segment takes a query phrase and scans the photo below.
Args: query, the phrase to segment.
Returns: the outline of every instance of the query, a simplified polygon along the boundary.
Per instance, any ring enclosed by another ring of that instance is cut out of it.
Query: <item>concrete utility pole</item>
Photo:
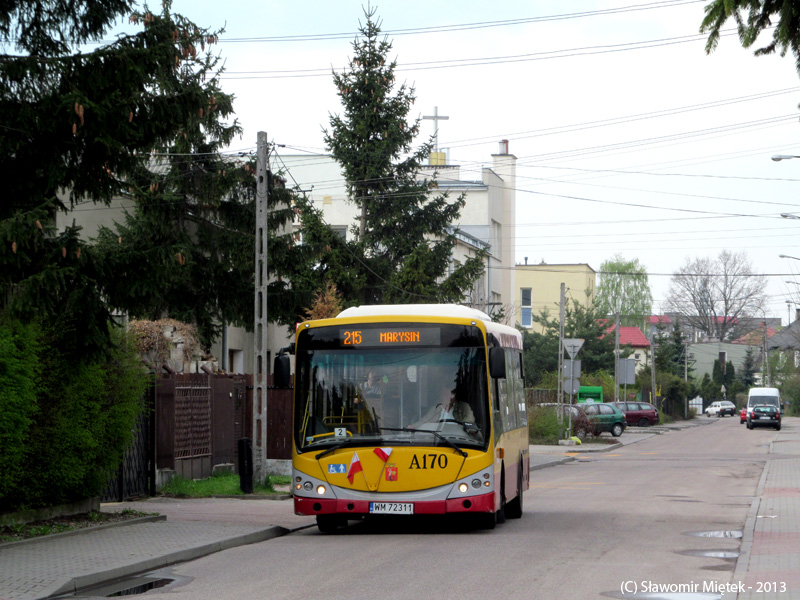
[[[615,368],[614,397],[615,401],[619,401],[618,395],[619,381],[619,373],[618,375],[619,366],[620,324],[620,311],[619,307],[616,313],[615,342]]]
[[[565,283],[561,282],[560,288],[559,336],[558,365],[558,385],[557,400],[559,404],[563,404],[563,357],[564,349],[563,345],[565,324]],[[562,417],[562,411],[558,410],[558,415],[559,423]]]
[[[253,393],[253,429],[252,433],[253,453],[253,478],[255,482],[263,483],[266,479],[267,439],[267,396],[268,350],[267,333],[268,329],[267,308],[267,269],[268,211],[268,144],[266,132],[257,132],[257,180],[255,236],[255,295]]]
[[[656,392],[656,371],[655,366],[656,342],[656,338],[655,333],[652,337],[651,346],[652,361],[651,362],[651,385],[653,405],[657,407],[656,400],[657,399]]]
[[[762,352],[763,357],[762,364],[762,385],[769,386],[768,368],[767,339],[768,334],[767,323],[765,319],[764,324],[763,349]]]

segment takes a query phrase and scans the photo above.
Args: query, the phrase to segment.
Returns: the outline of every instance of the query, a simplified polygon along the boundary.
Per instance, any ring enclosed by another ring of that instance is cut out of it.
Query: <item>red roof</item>
[[[628,345],[635,348],[645,348],[650,347],[650,342],[638,326],[620,326],[620,346]],[[606,334],[613,334],[615,330],[616,325],[612,325],[606,329]]]
[[[738,324],[738,318],[734,317],[718,316],[713,318],[714,322],[722,324]]]
[[[665,324],[663,325],[671,324],[671,318],[667,315],[650,315],[648,318],[648,323],[652,325]]]
[[[764,342],[764,329],[756,329],[731,342],[735,344],[759,345]],[[773,336],[778,331],[767,326],[767,339]]]

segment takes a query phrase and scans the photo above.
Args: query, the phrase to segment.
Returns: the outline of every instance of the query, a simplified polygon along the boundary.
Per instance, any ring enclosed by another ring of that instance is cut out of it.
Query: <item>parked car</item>
[[[627,425],[639,426],[642,427],[658,424],[659,420],[659,413],[655,406],[649,403],[643,402],[614,402],[612,404],[621,410],[625,416]]]
[[[735,416],[736,412],[736,407],[731,401],[714,401],[704,411],[708,417],[715,415],[721,417],[726,415]]]
[[[747,427],[751,430],[757,427],[765,427],[763,426],[774,427],[778,430],[781,430],[781,416],[780,409],[776,406],[772,404],[766,405],[758,405],[751,407],[747,417]]]
[[[740,424],[744,424],[746,423],[747,411],[747,407],[742,407],[741,411],[740,412]]]
[[[581,406],[563,406],[564,421],[569,418],[569,413],[571,413],[571,417],[572,431],[574,436],[583,441],[592,430],[591,426],[587,417]]]
[[[583,409],[591,426],[593,435],[598,436],[603,432],[608,431],[615,437],[619,437],[627,426],[625,416],[621,410],[612,403],[596,403],[592,404],[584,404]]]

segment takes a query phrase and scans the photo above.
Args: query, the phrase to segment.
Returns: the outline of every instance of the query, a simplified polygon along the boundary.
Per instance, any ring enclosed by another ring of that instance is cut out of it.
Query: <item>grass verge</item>
[[[178,476],[169,481],[161,490],[162,495],[188,498],[198,498],[218,496],[231,496],[244,495],[241,490],[239,474],[223,474],[200,480],[190,480]],[[264,486],[254,482],[253,495],[268,495],[287,492],[276,491],[275,485],[289,485],[291,481],[290,476],[268,475]]]
[[[0,528],[0,543],[12,542],[80,529],[90,528],[106,524],[125,521],[153,515],[158,513],[150,513],[127,509],[117,512],[92,512],[74,515],[57,517],[29,523],[7,526]]]

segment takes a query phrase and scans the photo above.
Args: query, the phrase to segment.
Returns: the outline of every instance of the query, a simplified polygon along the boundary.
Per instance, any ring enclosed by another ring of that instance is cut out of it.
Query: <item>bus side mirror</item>
[[[289,388],[291,385],[291,366],[289,356],[283,352],[286,350],[285,348],[280,350],[278,355],[274,358],[274,367],[273,371],[274,375],[274,387],[279,388]]]
[[[496,346],[489,349],[489,359],[490,377],[497,379],[502,379],[506,378],[506,370],[505,353],[503,347]]]

